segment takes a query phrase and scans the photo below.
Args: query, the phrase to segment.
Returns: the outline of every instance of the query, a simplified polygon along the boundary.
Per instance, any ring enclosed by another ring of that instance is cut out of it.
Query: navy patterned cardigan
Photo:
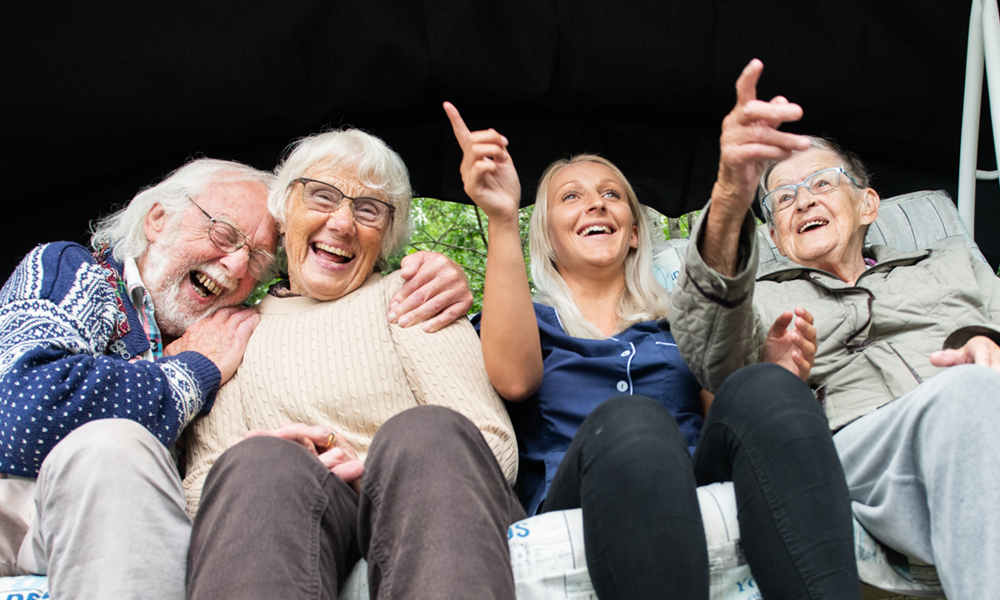
[[[38,246],[25,257],[0,291],[0,473],[36,478],[43,459],[62,438],[89,421],[107,418],[127,418],[142,424],[169,448],[191,418],[209,412],[219,386],[220,372],[211,361],[194,351],[150,361],[136,359],[151,346],[125,288],[120,265],[106,251],[95,256],[80,244],[61,242]]]

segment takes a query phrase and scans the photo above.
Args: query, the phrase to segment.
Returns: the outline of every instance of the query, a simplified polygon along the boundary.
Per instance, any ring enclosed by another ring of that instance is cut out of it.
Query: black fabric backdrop
[[[834,136],[861,155],[875,171],[875,187],[885,196],[926,188],[942,188],[955,195],[969,11],[969,3],[934,0],[745,1],[695,0],[625,3],[602,0],[508,0],[501,2],[410,0],[287,0],[279,2],[223,1],[5,3],[0,20],[0,175],[4,184],[0,269],[6,274],[35,243],[60,239],[85,240],[88,223],[193,156],[228,158],[271,169],[289,140],[332,126],[360,126],[386,139],[406,159],[418,194],[465,202],[457,169],[460,154],[439,104],[446,99],[456,102],[472,127],[493,126],[509,137],[528,203],[541,170],[554,158],[583,151],[601,152],[624,169],[644,202],[672,216],[701,207],[708,197],[717,167],[719,123],[735,101],[733,82],[753,56],[766,63],[759,96],[782,94],[805,107],[805,119],[788,130]],[[995,267],[1000,259],[998,185],[980,182],[976,237]],[[979,167],[995,168],[988,113],[984,110]]]

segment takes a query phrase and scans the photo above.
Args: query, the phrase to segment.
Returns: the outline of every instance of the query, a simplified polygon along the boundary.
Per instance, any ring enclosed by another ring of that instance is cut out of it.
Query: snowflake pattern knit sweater
[[[112,281],[120,280],[121,267],[106,253],[102,266],[84,246],[66,241],[39,246],[26,256],[0,291],[0,473],[36,478],[40,465],[56,443],[85,422],[105,418],[127,418],[144,425],[168,448],[192,418],[210,409],[220,382],[220,373],[211,361],[194,351],[151,361],[136,360],[150,345],[132,303]]]

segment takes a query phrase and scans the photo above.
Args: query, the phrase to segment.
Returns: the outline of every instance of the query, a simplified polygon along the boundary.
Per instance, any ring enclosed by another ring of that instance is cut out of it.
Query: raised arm
[[[794,151],[808,150],[810,144],[807,137],[777,131],[782,122],[795,121],[802,117],[802,108],[779,95],[767,103],[756,99],[756,86],[763,69],[761,61],[754,59],[744,69],[736,83],[737,103],[723,121],[720,139],[720,162],[717,180],[713,188],[711,206],[698,247],[707,266],[724,276],[736,275],[740,228],[753,201],[760,177],[767,162],[784,160]]]
[[[753,305],[757,249],[755,225],[750,209],[760,177],[766,162],[786,158],[794,151],[809,148],[808,138],[778,131],[777,127],[783,122],[801,119],[802,109],[779,96],[768,102],[756,100],[756,86],[764,65],[755,59],[743,70],[736,84],[737,103],[722,124],[718,178],[713,189],[711,201],[692,231],[692,241],[671,299],[671,328],[682,356],[705,388],[713,393],[731,373],[741,367],[759,360],[769,360],[782,364],[800,376],[808,376],[815,344],[801,335],[798,328],[786,333],[790,314],[769,329],[761,320]],[[800,324],[812,328],[811,319]]]
[[[480,334],[485,362],[489,379],[500,395],[509,401],[521,401],[531,396],[541,384],[543,368],[540,342],[520,240],[518,213],[521,189],[517,174],[507,148],[508,140],[493,129],[470,132],[456,108],[446,101],[444,108],[452,124],[455,135],[463,150],[461,172],[466,193],[487,214],[489,239]]]

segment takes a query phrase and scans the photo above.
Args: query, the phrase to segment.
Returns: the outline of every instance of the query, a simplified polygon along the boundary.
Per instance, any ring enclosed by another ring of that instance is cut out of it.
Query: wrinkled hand
[[[222,308],[211,316],[200,320],[188,327],[184,334],[173,342],[164,347],[164,356],[173,356],[185,351],[194,351],[203,355],[214,363],[220,371],[221,377],[220,385],[224,384],[234,375],[242,360],[250,335],[261,319],[254,308],[241,309],[236,307]]]
[[[1000,371],[1000,347],[990,338],[983,336],[974,336],[962,348],[937,351],[930,356],[930,361],[934,366],[943,367],[953,366],[961,364],[974,364],[988,367],[994,370]]]
[[[517,219],[521,193],[521,186],[510,155],[507,150],[509,140],[493,129],[471,132],[455,107],[448,101],[442,105],[451,122],[455,136],[463,151],[463,157],[460,169],[466,193],[486,214],[490,219]]]
[[[331,434],[336,434],[329,427],[308,425],[301,423],[283,422],[278,428],[270,430],[250,430],[243,439],[265,436],[275,437],[298,443],[314,454],[325,467],[348,484],[359,494],[363,472],[363,464],[358,458],[355,450],[344,438],[335,435],[333,447],[326,446]]]
[[[405,282],[392,298],[387,317],[390,323],[398,323],[402,328],[423,322],[422,329],[427,332],[437,331],[467,314],[472,305],[472,296],[466,275],[462,268],[448,257],[434,252],[420,251],[402,258],[400,273]]]
[[[794,151],[806,150],[811,145],[807,137],[783,132],[777,129],[783,122],[796,121],[802,117],[802,108],[779,95],[767,103],[756,99],[756,87],[763,69],[763,63],[757,59],[753,59],[742,72],[736,83],[737,97],[736,105],[723,121],[720,142],[720,162],[717,182],[712,197],[715,206],[721,203],[732,203],[731,209],[742,218],[754,199],[760,176],[767,162],[785,160]]]
[[[817,343],[817,336],[813,321],[813,316],[803,308],[798,307],[791,311],[786,311],[777,318],[770,328],[765,339],[762,354],[762,361],[777,364],[784,367],[804,381],[808,379],[814,362]]]

